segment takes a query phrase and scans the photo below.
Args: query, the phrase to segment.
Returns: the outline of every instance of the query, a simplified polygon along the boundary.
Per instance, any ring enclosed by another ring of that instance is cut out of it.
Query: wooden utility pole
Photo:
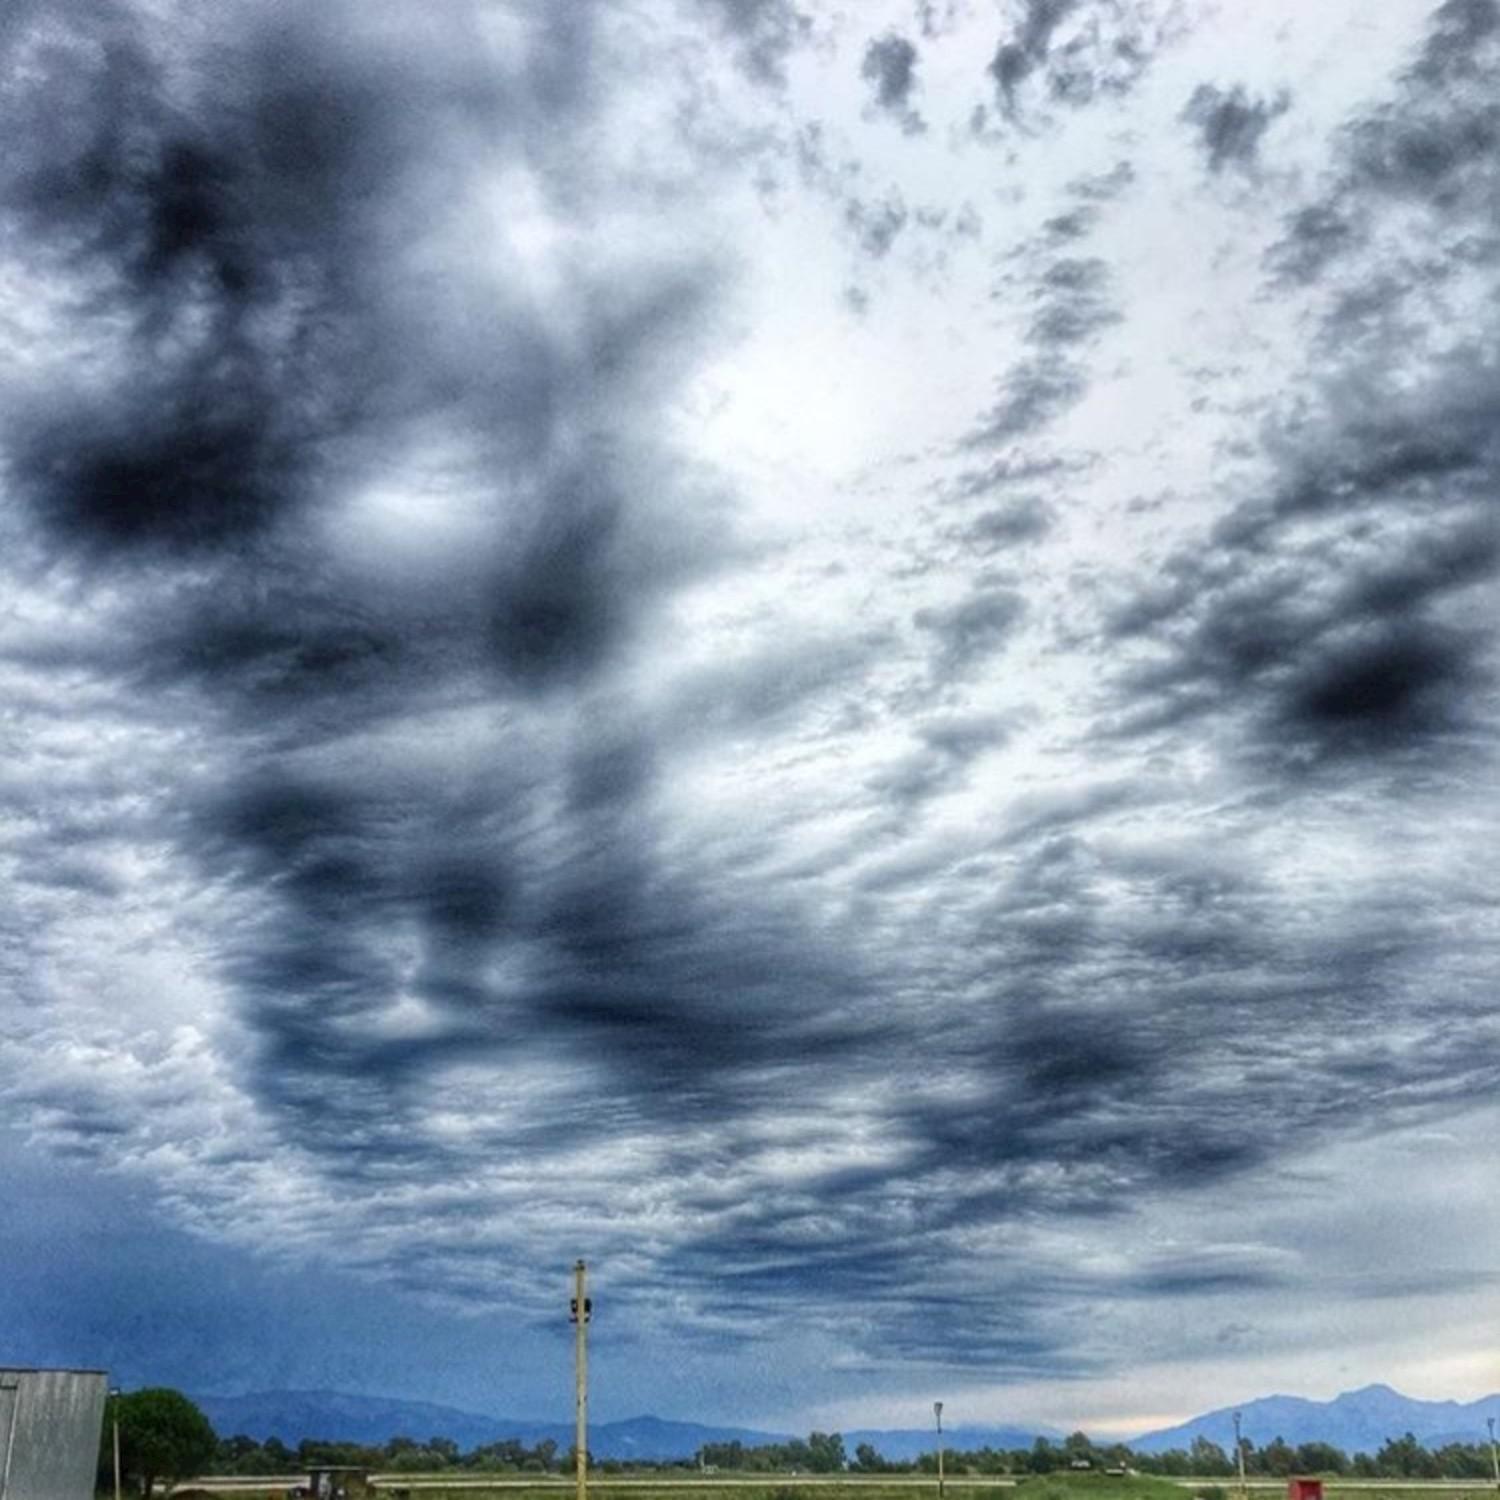
[[[586,1264],[580,1258],[574,1266],[574,1293],[571,1306],[571,1319],[575,1325],[576,1425],[575,1438],[576,1500],[587,1500],[587,1350],[586,1329],[591,1313],[591,1302],[586,1293]]]
[[[944,1447],[942,1439],[942,1433],[941,1420],[943,1405],[942,1401],[934,1401],[934,1408],[938,1438],[937,1457],[938,1487],[939,1500],[943,1500],[945,1492],[944,1459]]]

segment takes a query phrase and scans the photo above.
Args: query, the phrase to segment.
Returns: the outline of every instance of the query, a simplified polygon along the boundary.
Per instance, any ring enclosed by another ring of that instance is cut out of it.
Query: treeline
[[[379,1446],[305,1439],[293,1449],[274,1437],[263,1442],[241,1435],[220,1440],[212,1471],[221,1474],[278,1474],[304,1471],[309,1465],[350,1465],[383,1472],[435,1472],[449,1469],[482,1473],[568,1473],[574,1468],[574,1453],[549,1438],[530,1447],[514,1438],[462,1451],[454,1440],[433,1436],[423,1441],[400,1435]],[[1432,1451],[1409,1433],[1386,1442],[1375,1454],[1349,1454],[1329,1443],[1289,1444],[1279,1437],[1262,1446],[1243,1440],[1246,1476],[1261,1478],[1300,1474],[1395,1479],[1488,1479],[1493,1473],[1487,1444],[1448,1443]],[[1237,1471],[1232,1452],[1200,1437],[1190,1447],[1153,1454],[1135,1452],[1123,1444],[1097,1445],[1080,1431],[1057,1443],[1040,1437],[1027,1449],[944,1447],[947,1473],[1026,1475],[1072,1469],[1121,1470],[1171,1477],[1231,1478]],[[814,1432],[805,1439],[749,1447],[738,1441],[704,1444],[691,1459],[664,1463],[589,1459],[590,1467],[604,1473],[667,1468],[753,1473],[934,1473],[936,1451],[911,1460],[887,1460],[869,1443],[858,1444],[850,1456],[840,1433]]]
[[[1330,1443],[1314,1442],[1291,1446],[1279,1436],[1261,1447],[1242,1439],[1246,1477],[1284,1477],[1297,1474],[1368,1478],[1481,1479],[1493,1477],[1489,1445],[1452,1443],[1430,1451],[1409,1432],[1400,1438],[1389,1440],[1373,1455],[1360,1452],[1351,1456]],[[1198,1437],[1188,1449],[1173,1449],[1158,1453],[1136,1453],[1124,1444],[1097,1445],[1080,1431],[1058,1444],[1039,1437],[1029,1449],[945,1449],[945,1466],[950,1473],[997,1474],[1044,1474],[1086,1466],[1091,1470],[1124,1470],[1167,1477],[1231,1478],[1238,1472],[1234,1457],[1217,1444]],[[926,1454],[911,1464],[885,1461],[867,1444],[858,1445],[852,1469],[870,1472],[935,1471],[936,1454]]]
[[[243,1434],[221,1439],[212,1472],[223,1475],[282,1474],[304,1471],[310,1465],[352,1466],[380,1472],[429,1472],[453,1469],[498,1473],[553,1472],[573,1465],[573,1449],[560,1452],[558,1443],[549,1439],[529,1447],[515,1438],[479,1446],[464,1453],[452,1439],[433,1435],[422,1442],[409,1436],[397,1436],[380,1445],[309,1439],[290,1447],[275,1436],[260,1442]]]
[[[842,1436],[814,1431],[805,1440],[793,1439],[783,1443],[747,1447],[737,1440],[703,1445],[695,1455],[695,1467],[743,1472],[837,1473],[849,1466]]]
[[[1153,1454],[1135,1452],[1124,1444],[1097,1444],[1079,1431],[1058,1443],[1040,1437],[1028,1448],[1013,1449],[944,1447],[944,1465],[948,1473],[1027,1475],[1086,1468],[1094,1471],[1119,1470],[1170,1477],[1230,1478],[1238,1471],[1231,1453],[1201,1437],[1188,1449],[1173,1449]],[[1332,1444],[1317,1442],[1290,1445],[1279,1436],[1263,1446],[1242,1439],[1246,1476],[1283,1478],[1295,1474],[1372,1478],[1479,1479],[1493,1477],[1488,1444],[1450,1443],[1430,1451],[1409,1433],[1386,1442],[1375,1454],[1357,1453],[1351,1456]],[[842,1435],[814,1433],[804,1442],[745,1447],[738,1442],[705,1445],[696,1455],[699,1466],[741,1472],[779,1472],[934,1473],[938,1464],[935,1450],[912,1460],[887,1460],[870,1443],[858,1443],[851,1458],[845,1459]]]
[[[430,1472],[452,1470],[485,1473],[571,1473],[575,1466],[575,1450],[548,1439],[529,1446],[514,1438],[462,1450],[454,1440],[435,1436],[422,1441],[403,1435],[378,1445],[311,1439],[290,1446],[274,1437],[261,1442],[243,1434],[219,1440],[212,1472],[222,1475],[287,1474],[306,1470],[311,1465],[353,1466],[375,1472]],[[806,1439],[746,1450],[740,1443],[708,1445],[690,1459],[638,1461],[588,1458],[589,1467],[605,1473],[719,1467],[768,1472],[835,1473],[849,1467],[840,1435],[814,1432]]]
[[[1387,1440],[1375,1454],[1359,1452],[1351,1456],[1332,1444],[1317,1442],[1290,1445],[1279,1436],[1261,1447],[1243,1439],[1246,1475],[1280,1477],[1297,1474],[1393,1479],[1483,1479],[1492,1477],[1492,1459],[1487,1443],[1451,1443],[1429,1450],[1409,1431],[1400,1438]],[[1177,1449],[1154,1455],[1141,1455],[1132,1462],[1140,1471],[1171,1476],[1182,1475],[1228,1477],[1237,1471],[1232,1453],[1200,1437],[1186,1450]]]

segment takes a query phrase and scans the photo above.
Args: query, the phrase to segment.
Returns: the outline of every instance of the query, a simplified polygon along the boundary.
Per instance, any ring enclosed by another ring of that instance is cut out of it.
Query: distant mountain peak
[[[1244,1436],[1260,1446],[1279,1436],[1292,1445],[1308,1442],[1328,1442],[1350,1454],[1374,1451],[1409,1431],[1420,1441],[1480,1441],[1486,1436],[1485,1415],[1500,1414],[1500,1394],[1465,1404],[1409,1398],[1385,1383],[1376,1382],[1342,1393],[1329,1402],[1283,1395],[1265,1396],[1222,1407],[1172,1427],[1142,1434],[1130,1444],[1143,1452],[1160,1452],[1170,1448],[1188,1448],[1198,1436],[1223,1445],[1233,1442],[1232,1418],[1238,1411]]]

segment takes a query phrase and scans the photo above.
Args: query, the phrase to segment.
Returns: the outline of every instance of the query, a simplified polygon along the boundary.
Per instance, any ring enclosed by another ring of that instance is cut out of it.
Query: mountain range
[[[1486,1417],[1500,1418],[1500,1393],[1467,1403],[1417,1400],[1376,1383],[1323,1402],[1278,1394],[1212,1410],[1174,1427],[1147,1432],[1129,1442],[1141,1453],[1188,1447],[1199,1435],[1232,1452],[1234,1438],[1233,1413],[1239,1410],[1243,1435],[1260,1447],[1278,1437],[1292,1444],[1326,1441],[1348,1452],[1376,1452],[1386,1440],[1410,1432],[1429,1447],[1487,1439]],[[220,1435],[244,1434],[261,1441],[274,1436],[293,1446],[305,1437],[378,1444],[397,1436],[450,1438],[465,1449],[514,1437],[529,1447],[551,1438],[564,1451],[573,1441],[572,1423],[489,1416],[433,1403],[326,1391],[281,1390],[235,1395],[201,1395],[194,1398]],[[747,1447],[788,1441],[789,1434],[644,1416],[590,1426],[589,1448],[598,1459],[689,1459],[704,1444],[738,1441]],[[1040,1426],[977,1425],[956,1427],[944,1433],[947,1445],[956,1449],[1030,1447],[1037,1436],[1060,1438],[1059,1430]],[[868,1442],[889,1460],[911,1459],[936,1447],[932,1429],[856,1429],[843,1434],[847,1453]]]
[[[243,1434],[262,1441],[274,1436],[293,1447],[305,1437],[380,1445],[398,1434],[424,1441],[431,1437],[452,1438],[463,1450],[513,1437],[529,1447],[550,1439],[564,1450],[574,1442],[573,1424],[534,1419],[494,1417],[428,1402],[327,1391],[277,1390],[236,1395],[198,1395],[193,1398],[220,1435]],[[589,1427],[589,1449],[598,1459],[690,1459],[702,1445],[738,1441],[747,1447],[787,1442],[792,1434],[664,1419],[651,1414]],[[860,1430],[843,1433],[846,1450],[851,1456],[859,1443],[870,1442],[887,1459],[911,1459],[935,1447],[932,1429]],[[1038,1435],[1060,1437],[1053,1429],[1009,1426],[976,1426],[955,1429],[947,1438],[952,1447],[1029,1447]]]
[[[305,1437],[379,1445],[396,1436],[409,1436],[421,1442],[433,1437],[451,1438],[464,1450],[512,1438],[531,1448],[549,1439],[565,1450],[574,1440],[573,1424],[536,1419],[497,1417],[421,1401],[357,1395],[334,1391],[277,1390],[229,1396],[211,1395],[193,1397],[220,1435],[244,1434],[261,1441],[275,1436],[293,1447]],[[672,1421],[648,1415],[618,1422],[590,1424],[589,1449],[598,1458],[666,1459],[692,1456],[702,1444],[738,1440],[747,1446],[784,1441],[782,1435],[741,1428]]]
[[[1154,1453],[1173,1448],[1188,1448],[1199,1435],[1233,1453],[1235,1410],[1240,1413],[1242,1435],[1260,1447],[1279,1437],[1292,1445],[1317,1441],[1328,1442],[1348,1453],[1374,1453],[1388,1440],[1410,1432],[1429,1449],[1451,1442],[1487,1442],[1486,1418],[1500,1419],[1500,1393],[1467,1403],[1422,1400],[1404,1396],[1385,1384],[1372,1384],[1321,1402],[1292,1396],[1273,1395],[1210,1411],[1179,1425],[1143,1434],[1129,1443],[1137,1451]]]

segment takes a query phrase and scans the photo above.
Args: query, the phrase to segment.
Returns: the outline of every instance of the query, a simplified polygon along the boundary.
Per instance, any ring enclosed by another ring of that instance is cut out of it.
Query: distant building
[[[108,1391],[107,1373],[96,1370],[53,1370],[0,1367],[0,1500],[92,1500]]]

